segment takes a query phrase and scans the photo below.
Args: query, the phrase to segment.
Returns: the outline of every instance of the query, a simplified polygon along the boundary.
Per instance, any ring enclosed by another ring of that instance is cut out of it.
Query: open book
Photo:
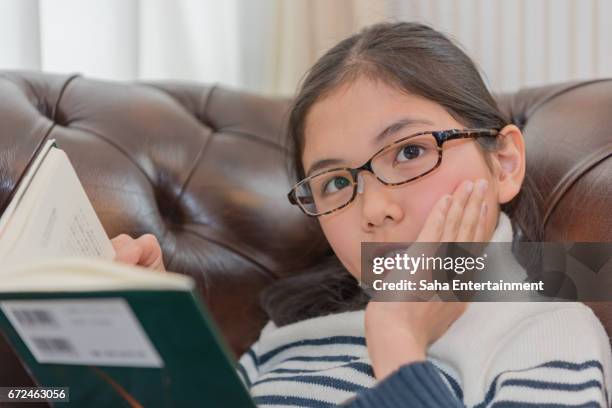
[[[82,256],[102,258],[112,260],[114,256],[114,250],[66,154],[55,146],[54,140],[47,140],[27,168],[0,219],[0,264],[2,268],[27,260],[51,258],[66,256]]]
[[[0,221],[0,332],[8,340],[40,387],[68,387],[68,403],[54,401],[54,406],[105,407],[255,407],[236,371],[229,351],[197,293],[192,279],[181,274],[159,272],[112,262],[114,251],[65,153],[49,142],[43,146],[26,171]],[[23,384],[0,384],[0,386],[19,386]]]

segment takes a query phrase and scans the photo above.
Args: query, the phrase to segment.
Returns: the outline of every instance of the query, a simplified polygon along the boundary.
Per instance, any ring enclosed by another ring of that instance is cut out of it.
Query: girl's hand
[[[480,179],[474,183],[470,179],[460,184],[452,194],[443,196],[434,206],[429,214],[419,235],[415,241],[419,242],[482,242],[486,240],[486,224],[487,204],[484,199],[488,185],[487,180]]]
[[[443,335],[447,330],[463,313],[467,307],[467,303],[457,302],[370,302],[366,308],[365,319],[367,345],[376,378],[382,379],[403,365],[413,362],[425,360],[427,347]],[[478,180],[475,184],[470,181],[463,182],[451,195],[442,197],[433,207],[418,237],[416,242],[482,242],[486,240],[486,219],[487,207],[484,200],[487,186],[486,180]]]
[[[150,234],[145,234],[135,239],[126,234],[121,234],[110,240],[116,252],[115,261],[149,268],[160,271],[165,271],[160,244],[154,235]]]

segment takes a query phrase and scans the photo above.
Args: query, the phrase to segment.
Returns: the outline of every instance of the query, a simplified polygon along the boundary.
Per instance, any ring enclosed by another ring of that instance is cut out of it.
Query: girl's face
[[[507,202],[518,193],[524,174],[524,151],[521,132],[515,126],[509,125],[501,133],[510,134],[511,147],[492,154],[493,172],[486,164],[483,153],[474,139],[451,140],[443,145],[443,158],[440,167],[424,177],[408,184],[392,187],[383,185],[369,172],[363,171],[364,190],[350,205],[338,211],[318,218],[324,234],[338,257],[350,273],[359,278],[361,270],[361,242],[410,242],[416,239],[431,208],[444,194],[451,194],[464,180],[486,179],[489,184],[486,199],[489,210],[487,214],[487,241],[495,228],[499,211],[499,203]],[[420,131],[465,128],[440,105],[422,97],[400,92],[380,81],[373,81],[363,77],[338,88],[312,106],[306,119],[303,164],[306,174],[315,162],[324,159],[340,159],[337,163],[315,171],[344,166],[358,167],[368,160],[376,151],[398,139]],[[412,122],[378,141],[377,135],[394,123],[408,118]]]

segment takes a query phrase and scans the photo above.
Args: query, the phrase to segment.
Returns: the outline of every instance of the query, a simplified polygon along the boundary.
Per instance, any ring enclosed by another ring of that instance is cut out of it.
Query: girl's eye
[[[421,146],[410,144],[412,145],[407,145],[401,148],[398,152],[396,156],[396,162],[404,162],[412,160],[417,158],[423,154],[426,150]]]
[[[325,184],[323,189],[325,193],[334,193],[346,187],[351,185],[351,182],[345,177],[338,176],[334,177]]]

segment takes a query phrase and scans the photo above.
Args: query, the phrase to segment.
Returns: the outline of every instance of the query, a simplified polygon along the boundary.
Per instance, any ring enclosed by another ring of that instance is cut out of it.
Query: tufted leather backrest
[[[285,197],[288,184],[283,148],[280,140],[287,101],[268,99],[216,87],[179,83],[135,84],[97,81],[76,76],[59,76],[20,72],[4,72],[0,77],[1,169],[0,200],[4,201],[37,145],[45,138],[54,138],[71,159],[106,230],[111,237],[123,232],[135,235],[153,232],[161,242],[167,269],[193,276],[234,350],[244,350],[257,334],[265,318],[257,308],[257,293],[270,281],[314,261],[328,249],[318,233],[312,234],[313,224],[287,203]]]
[[[153,233],[160,239],[168,269],[192,276],[235,352],[239,355],[255,339],[266,318],[256,304],[259,291],[274,279],[315,263],[330,251],[316,223],[288,204],[285,195],[289,187],[282,136],[288,100],[261,97],[219,87],[179,82],[135,83],[106,82],[81,77],[6,71],[0,73],[0,204],[7,198],[36,147],[46,138],[54,138],[69,155],[96,210],[109,235]],[[546,240],[612,241],[612,79],[530,89],[499,97],[501,106],[525,132],[529,170],[545,198]],[[612,314],[605,303],[593,307],[612,333]]]
[[[544,241],[612,242],[612,78],[559,84],[522,90],[514,94],[502,95],[498,99],[501,108],[522,130],[525,138],[527,159],[527,171],[534,180],[544,201],[541,211],[545,230]],[[587,302],[605,326],[608,336],[612,338],[612,302]]]
[[[599,241],[603,242],[612,241],[612,157],[612,79],[584,81],[523,90],[511,95],[504,95],[498,98],[500,106],[523,131],[526,143],[527,171],[533,178],[545,201],[542,213],[546,233],[544,239],[548,241]]]

